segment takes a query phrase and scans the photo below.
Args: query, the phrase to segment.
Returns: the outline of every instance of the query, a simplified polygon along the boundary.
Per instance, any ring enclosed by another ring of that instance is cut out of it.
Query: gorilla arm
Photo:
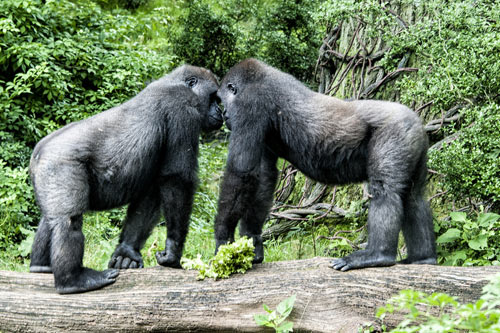
[[[234,231],[239,220],[251,206],[255,199],[259,186],[261,169],[260,168],[262,158],[265,147],[264,141],[266,126],[254,118],[250,119],[249,114],[240,113],[232,120],[232,133],[230,139],[229,151],[227,164],[220,192],[218,207],[218,214],[216,218],[215,225],[216,253],[219,246],[225,244],[234,240]]]
[[[201,127],[200,121],[196,119],[199,112],[194,108],[185,108],[184,112],[173,115],[169,120],[170,130],[167,136],[167,152],[163,161],[158,182],[161,204],[167,227],[167,237],[164,251],[156,252],[156,258],[159,265],[177,268],[181,268],[180,261],[189,227],[189,221],[192,209],[194,196],[198,180],[196,171],[197,167],[198,144]],[[189,128],[188,132],[183,128]]]

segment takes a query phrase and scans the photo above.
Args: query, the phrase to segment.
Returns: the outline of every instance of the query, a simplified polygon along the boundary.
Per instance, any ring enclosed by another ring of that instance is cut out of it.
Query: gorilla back
[[[405,106],[396,103],[370,100],[362,101],[345,101],[313,92],[293,77],[254,59],[247,59],[231,69],[224,78],[218,93],[225,107],[224,116],[232,131],[227,165],[219,201],[219,210],[215,225],[217,246],[232,240],[235,227],[241,218],[240,234],[253,237],[256,248],[255,262],[260,262],[263,258],[261,234],[263,224],[271,206],[273,192],[277,178],[276,161],[278,157],[285,158],[310,178],[328,184],[343,184],[368,180],[371,199],[368,221],[368,245],[366,249],[333,261],[333,268],[344,270],[363,267],[393,265],[395,261],[399,231],[403,231],[408,250],[407,263],[435,263],[436,255],[431,212],[423,196],[425,187],[426,171],[427,138],[418,116]]]
[[[206,69],[185,65],[149,85],[135,97],[123,104],[84,120],[67,125],[42,139],[35,147],[30,164],[31,177],[42,216],[32,248],[30,272],[54,272],[56,290],[60,293],[83,292],[99,288],[114,282],[120,268],[135,268],[143,266],[140,250],[158,220],[161,207],[167,222],[168,233],[165,251],[157,254],[158,264],[180,268],[179,262],[188,228],[188,224],[197,178],[197,156],[200,130],[213,130],[222,127],[222,118],[217,103],[217,81],[211,72]],[[82,233],[82,214],[89,210],[102,210],[120,206],[129,204],[119,243],[110,261],[111,269],[101,272],[82,267],[84,237]]]

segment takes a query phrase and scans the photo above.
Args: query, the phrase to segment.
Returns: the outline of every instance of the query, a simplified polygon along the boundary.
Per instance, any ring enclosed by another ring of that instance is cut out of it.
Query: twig
[[[365,98],[372,94],[383,84],[387,81],[393,80],[403,72],[414,72],[420,70],[417,68],[408,67],[404,67],[396,70],[388,74],[383,78],[377,82],[371,85],[367,88],[365,90],[361,95],[360,98]]]
[[[356,57],[353,57],[351,61],[348,64],[342,73],[342,74],[339,79],[339,80],[336,85],[330,88],[327,92],[327,94],[331,94],[329,93],[335,94],[347,75],[353,65],[354,61]]]
[[[398,23],[402,28],[406,29],[408,28],[408,24],[395,12],[391,9],[384,6],[382,6],[382,8],[394,16],[395,16]]]
[[[334,186],[331,202],[330,206],[325,213],[320,216],[313,218],[313,219],[317,220],[321,219],[325,217],[333,210],[334,204],[335,199],[336,195],[337,186]]]
[[[434,100],[431,101],[426,103],[416,109],[415,108],[415,113],[419,114],[422,110],[428,107],[432,106],[432,105],[434,102]]]
[[[361,91],[363,90],[364,86],[364,78],[365,64],[366,60],[364,57],[363,60],[362,67],[360,77],[359,93],[356,95],[355,95],[357,99],[359,99]]]
[[[440,192],[432,196],[428,199],[429,202],[435,198],[443,195],[449,192],[447,191],[442,191],[444,192]]]
[[[347,49],[346,49],[345,53],[345,57],[348,54],[358,33],[362,23],[360,22],[358,22],[358,24],[354,33],[353,32],[353,37],[352,37]],[[356,52],[359,53],[359,52],[360,51]]]
[[[445,176],[445,174],[439,173],[439,172],[432,169],[429,169],[428,167],[427,171],[432,174],[440,175],[441,176]]]

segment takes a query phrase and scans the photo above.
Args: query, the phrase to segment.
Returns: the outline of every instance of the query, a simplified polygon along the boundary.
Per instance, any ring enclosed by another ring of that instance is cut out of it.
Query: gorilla
[[[392,102],[369,100],[345,101],[311,91],[294,77],[254,59],[247,59],[231,68],[222,81],[218,94],[224,106],[223,116],[231,132],[227,164],[221,188],[215,225],[216,248],[233,240],[236,226],[240,220],[240,235],[253,238],[255,249],[254,263],[262,262],[264,255],[261,234],[263,225],[271,207],[278,174],[276,164],[278,157],[286,159],[311,179],[327,184],[343,184],[368,181],[371,198],[368,219],[368,243],[365,249],[332,261],[332,267],[341,271],[372,266],[387,266],[395,264],[399,233],[402,229],[409,254],[403,263],[436,264],[436,252],[431,211],[424,197],[428,141],[419,117],[405,106]]]
[[[221,128],[223,121],[216,94],[218,87],[217,79],[210,71],[203,68],[184,65],[149,85],[135,97],[120,105],[81,121],[71,123],[45,137],[35,146],[30,163],[30,173],[37,201],[42,215],[32,248],[30,272],[53,272],[56,290],[61,294],[84,292],[100,288],[114,282],[119,269],[144,267],[140,251],[159,218],[161,208],[167,223],[167,237],[165,250],[156,254],[157,261],[160,265],[178,268],[187,232],[197,179],[197,164],[198,144],[200,131],[211,131]],[[109,263],[109,269],[102,272],[83,267],[84,236],[82,232],[82,213],[91,210],[98,211],[126,205],[128,209],[118,244]]]

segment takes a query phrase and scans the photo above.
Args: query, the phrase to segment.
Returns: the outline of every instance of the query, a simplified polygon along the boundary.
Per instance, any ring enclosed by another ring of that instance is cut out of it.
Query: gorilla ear
[[[237,93],[237,89],[236,86],[232,83],[228,83],[227,85],[227,89],[234,95],[238,94]]]
[[[194,77],[190,77],[185,80],[186,85],[190,88],[193,88],[198,82],[198,78],[193,76]]]

